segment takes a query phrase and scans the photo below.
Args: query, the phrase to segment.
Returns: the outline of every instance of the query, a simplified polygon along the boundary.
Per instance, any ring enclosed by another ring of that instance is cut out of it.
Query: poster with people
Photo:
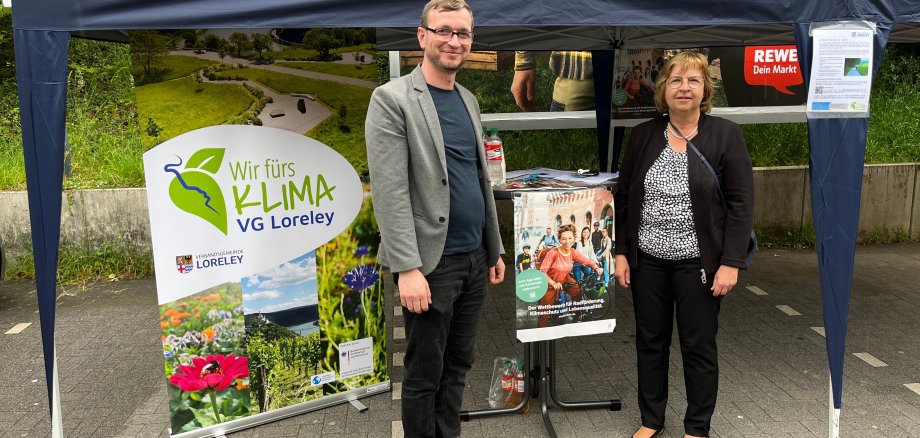
[[[517,192],[514,199],[516,322],[518,341],[529,342],[612,332],[615,327],[613,287],[613,255],[615,239],[613,232],[614,213],[612,192],[605,187],[578,189]]]
[[[738,46],[689,49],[701,52],[708,57],[710,75],[713,85],[713,107],[745,107],[803,105],[807,98],[795,45],[770,45],[766,46]],[[615,55],[614,88],[612,99],[613,118],[619,119],[656,117],[658,113],[655,104],[655,97],[659,73],[670,56],[684,50],[662,49],[619,49]]]
[[[368,188],[363,123],[375,79],[373,29],[132,31],[130,36],[144,160],[168,399],[171,435],[218,427],[227,431],[389,389],[382,283],[376,255],[379,242]],[[313,44],[319,39],[336,44]]]
[[[645,118],[654,117],[658,114],[655,103],[656,83],[666,60],[664,49],[619,49],[615,55],[614,80],[614,89],[612,99],[614,118]]]

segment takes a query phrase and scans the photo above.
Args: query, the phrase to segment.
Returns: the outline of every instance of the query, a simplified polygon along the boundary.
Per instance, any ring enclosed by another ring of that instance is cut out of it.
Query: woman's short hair
[[[669,108],[666,99],[667,81],[674,72],[682,72],[691,69],[696,69],[702,73],[704,85],[704,91],[703,98],[700,105],[700,110],[705,113],[711,112],[712,106],[712,102],[714,93],[712,80],[708,71],[708,61],[705,55],[698,52],[690,51],[684,51],[673,56],[667,61],[659,75],[656,84],[655,104],[658,110],[661,114],[669,113]]]
[[[420,27],[428,27],[428,18],[431,11],[435,10],[439,12],[448,12],[462,9],[466,9],[470,14],[472,20],[473,16],[473,12],[465,0],[430,0],[424,7],[422,13],[420,23]]]
[[[561,238],[562,233],[566,232],[567,231],[572,233],[574,238],[577,233],[577,229],[574,224],[565,224],[560,226],[559,225],[557,232],[557,238]]]

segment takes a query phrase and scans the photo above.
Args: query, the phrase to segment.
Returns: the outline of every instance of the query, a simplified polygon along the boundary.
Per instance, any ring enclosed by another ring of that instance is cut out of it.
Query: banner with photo
[[[613,118],[645,118],[656,117],[658,113],[655,103],[656,82],[666,60],[664,49],[618,49],[615,55],[614,62],[614,89],[612,99],[613,106],[612,111]]]
[[[134,71],[144,160],[169,406],[171,435],[196,435],[213,425],[229,431],[389,389],[382,283],[376,257],[379,240],[368,190],[363,123],[377,75],[372,29],[298,30],[130,31]]]
[[[605,187],[580,189],[516,192],[514,200],[516,315],[517,337],[522,343],[611,332],[615,329],[614,298],[612,280],[614,242],[613,225],[614,212],[612,192]]]
[[[792,45],[754,46],[720,47],[687,49],[697,51],[707,56],[709,63],[708,72],[713,81],[713,107],[745,107],[803,105],[807,97],[799,64],[796,47]],[[647,49],[621,49],[616,52],[615,61],[612,117],[617,119],[640,118],[652,118],[658,115],[655,102],[656,84],[666,61],[672,56],[683,50]]]

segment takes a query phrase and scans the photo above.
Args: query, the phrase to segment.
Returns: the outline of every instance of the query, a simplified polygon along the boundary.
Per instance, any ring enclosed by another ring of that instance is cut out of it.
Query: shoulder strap
[[[678,128],[669,121],[668,123],[672,129],[678,136],[686,141],[688,147],[697,155],[711,175],[715,181],[721,205],[725,213],[728,214],[728,209],[721,188],[720,181],[716,173],[704,155],[697,149],[693,143],[682,134]]]

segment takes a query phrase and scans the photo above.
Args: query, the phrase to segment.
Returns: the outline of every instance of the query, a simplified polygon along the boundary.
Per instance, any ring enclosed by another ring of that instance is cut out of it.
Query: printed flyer
[[[389,389],[382,283],[376,257],[379,240],[366,181],[363,122],[375,79],[373,30],[353,29],[297,31],[277,29],[242,31],[133,31],[130,35],[143,144],[145,169],[168,396],[171,434],[178,435],[232,422],[236,425],[263,423],[246,419],[281,411],[285,416],[346,400],[341,394],[357,397]],[[329,32],[343,47],[311,47],[316,31]],[[317,79],[312,71],[318,67],[342,75]]]
[[[613,284],[613,255],[615,239],[613,232],[613,199],[611,191],[605,187],[580,189],[515,192],[514,204],[516,313],[517,338],[522,342],[529,342],[612,332],[615,328]]]
[[[814,46],[807,108],[809,117],[868,117],[872,77],[871,78],[874,43],[874,29],[860,22],[853,22],[817,28],[812,30]]]

